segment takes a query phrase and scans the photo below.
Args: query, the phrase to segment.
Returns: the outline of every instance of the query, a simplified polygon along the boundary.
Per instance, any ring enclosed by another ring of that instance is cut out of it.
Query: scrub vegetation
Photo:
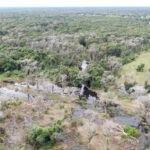
[[[150,149],[150,47],[150,9],[145,7],[141,8],[97,8],[0,8],[0,150],[146,150]]]

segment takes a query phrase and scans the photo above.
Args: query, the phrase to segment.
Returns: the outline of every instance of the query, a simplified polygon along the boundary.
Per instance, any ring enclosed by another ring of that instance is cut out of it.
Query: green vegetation
[[[0,128],[0,149],[33,149],[38,149],[42,150],[51,149],[71,149],[80,148],[93,150],[97,148],[108,149],[136,149],[142,140],[141,138],[135,140],[141,133],[136,129],[130,126],[124,126],[123,133],[116,129],[121,126],[117,118],[122,116],[124,120],[131,121],[136,114],[140,122],[142,135],[146,137],[150,130],[148,126],[149,104],[149,96],[145,91],[142,85],[150,92],[150,8],[37,8],[14,8],[4,9],[0,8],[0,88],[1,92],[0,98],[2,98],[0,115],[2,128]],[[27,94],[28,98],[16,99],[12,100],[12,97],[18,97],[17,90]],[[13,90],[10,95],[5,96],[5,88],[8,92],[7,88]],[[146,147],[149,139],[145,138],[145,142],[141,144]],[[61,118],[65,118],[63,120],[59,120],[53,124],[54,121]],[[51,83],[57,84],[60,88],[52,85]],[[61,124],[65,119],[65,127]],[[139,128],[138,120],[135,125]],[[131,88],[135,86],[135,93]],[[127,143],[120,143],[120,136],[121,140]],[[82,91],[83,87],[88,90]],[[76,120],[73,116],[77,116]],[[27,141],[24,140],[27,136]],[[64,131],[63,135],[60,134]]]
[[[83,124],[82,120],[74,119],[71,121],[71,125],[72,127],[83,126]]]
[[[136,129],[128,125],[124,127],[124,132],[127,133],[128,136],[132,138],[134,137],[137,138],[141,135],[140,131],[139,131]]]
[[[19,121],[23,121],[24,119],[22,115],[21,114],[17,114],[16,116],[16,120]]]
[[[61,127],[62,123],[62,120],[58,120],[52,127],[46,126],[48,127],[42,127],[38,125],[34,126],[30,134],[29,139],[30,144],[32,144],[35,148],[44,147],[51,147],[55,145],[56,143],[55,133],[57,132],[61,132],[62,131]]]
[[[125,81],[124,85],[127,92],[130,88],[132,88],[136,83],[135,82],[133,83]]]
[[[22,104],[22,100],[18,99],[16,99],[11,101],[10,100],[9,105],[12,105],[17,106]]]
[[[106,139],[106,150],[109,150],[109,139],[110,135],[106,134],[104,134],[104,135]]]
[[[144,68],[145,64],[141,64],[140,66],[139,64],[136,70],[139,72],[143,72],[144,70]]]
[[[145,81],[145,89],[149,90],[148,91],[149,94],[150,92],[150,82],[149,81]]]
[[[1,109],[4,110],[12,106],[18,106],[22,104],[22,100],[18,99],[14,99],[16,100],[8,101],[2,101],[2,105]]]
[[[119,78],[121,79],[119,79],[122,86],[123,86],[124,82],[126,81],[135,82],[140,85],[144,85],[144,84],[147,79],[147,75],[149,71],[150,65],[149,67],[150,61],[150,52],[148,51],[149,52],[144,52],[139,55],[136,59],[136,60],[130,63],[125,65],[121,68],[119,73],[121,77]],[[137,70],[136,70],[139,65],[142,65],[140,64],[145,64],[143,72],[137,72]]]
[[[104,69],[102,67],[95,64],[94,65],[90,65],[88,68],[88,71],[87,71],[90,75],[90,77],[88,79],[90,83],[89,83],[92,87],[97,88],[98,88],[102,87],[101,83],[101,79],[104,72]]]
[[[148,50],[150,46],[149,43],[149,34],[150,28],[149,20],[146,16],[149,14],[149,10],[145,8],[135,9],[131,9],[127,8],[123,10],[113,9],[113,8],[108,11],[100,8],[75,9],[71,8],[64,11],[63,9],[50,9],[43,10],[42,8],[38,10],[30,9],[27,12],[26,9],[19,9],[18,11],[11,9],[6,13],[2,8],[0,11],[1,14],[0,19],[3,20],[0,24],[0,78],[15,78],[17,77],[22,78],[32,74],[32,77],[43,75],[50,79],[59,85],[75,86],[77,87],[84,83],[90,87],[100,89],[104,88],[106,92],[114,83],[113,79],[118,75],[118,71],[123,64],[127,64],[123,68],[122,74],[130,72],[132,73],[141,63],[145,64],[143,74],[147,71],[147,65],[149,61],[145,58],[137,64],[130,70],[130,67],[125,67],[134,61],[139,61],[135,58],[141,51]],[[80,69],[83,60],[87,60],[90,64],[87,70],[87,74],[83,75]],[[145,75],[138,75],[141,77],[145,78]],[[140,79],[140,84],[144,79]],[[39,20],[39,15],[42,16]],[[107,77],[112,77],[111,80]]]

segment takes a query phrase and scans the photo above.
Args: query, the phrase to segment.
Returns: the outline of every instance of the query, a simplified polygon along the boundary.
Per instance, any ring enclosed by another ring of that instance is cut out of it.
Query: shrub
[[[16,117],[17,121],[23,121],[24,119],[24,118],[21,114],[17,114]]]
[[[145,82],[145,89],[149,90],[148,91],[149,94],[150,92],[150,82],[146,81]]]
[[[125,64],[129,63],[135,60],[135,56],[136,58],[135,54],[132,54],[132,53],[128,55],[123,57],[122,59],[122,63]]]
[[[91,64],[93,65],[89,65],[88,68],[87,72],[88,72],[90,76],[89,75],[89,79],[88,79],[90,83],[89,84],[91,87],[96,88],[101,88],[102,87],[101,82],[102,76],[104,72],[104,69],[101,67],[95,64]]]
[[[137,72],[143,72],[144,70],[144,68],[145,64],[140,64],[142,65],[138,65],[137,70],[136,68]]]
[[[3,110],[4,110],[10,107],[11,106],[17,106],[22,104],[22,100],[18,99],[10,101],[2,101],[1,108]]]
[[[72,119],[71,125],[72,127],[76,127],[77,125],[77,120],[75,118],[73,121]]]
[[[62,105],[59,105],[60,110],[61,109],[64,109],[64,105],[60,104]]]
[[[79,125],[81,126],[85,125],[84,124],[82,120],[79,120]]]
[[[71,126],[74,127],[79,126],[83,126],[83,121],[82,120],[74,119],[73,119],[71,123]]]
[[[38,148],[43,146],[50,147],[54,146],[56,143],[55,133],[57,132],[61,132],[62,130],[61,126],[62,124],[62,120],[58,120],[57,123],[56,121],[52,127],[46,126],[48,127],[42,127],[38,125],[34,126],[32,130],[31,131],[29,138],[29,143],[33,145],[34,145],[34,147]]]
[[[1,104],[1,110],[5,110],[5,109],[9,108],[9,105],[7,101],[2,101]]]
[[[60,66],[60,68],[55,70],[56,71],[50,72],[49,71],[49,75],[53,81],[53,79],[52,77],[54,77],[54,79],[57,84],[58,85],[62,86],[63,83],[64,83],[69,86],[79,86],[80,83],[81,85],[79,78],[78,80],[78,75],[79,71],[80,71],[78,67],[72,67],[64,66]],[[63,75],[61,74],[66,75],[66,80],[65,78],[63,82],[62,79],[60,76],[61,75]]]
[[[134,137],[137,138],[141,135],[141,132],[134,128],[128,125],[123,128],[125,133],[127,133],[128,136],[132,138]]]
[[[16,61],[9,57],[4,56],[0,56],[0,73],[3,73],[4,72],[16,70],[20,68],[20,66],[17,61]]]
[[[85,37],[83,36],[79,38],[79,43],[84,46],[86,46],[86,44]]]
[[[9,101],[9,105],[12,105],[17,106],[22,104],[22,100],[18,99],[14,100],[13,99],[10,103]]]
[[[115,56],[120,57],[121,53],[122,50],[121,50],[119,46],[110,46],[107,48],[107,52],[106,52],[108,56]]]
[[[124,84],[126,91],[127,91],[137,83],[133,82],[133,83],[125,81]]]

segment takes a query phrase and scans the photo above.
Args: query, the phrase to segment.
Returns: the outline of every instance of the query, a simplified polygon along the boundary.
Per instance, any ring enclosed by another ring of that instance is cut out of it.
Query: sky
[[[88,6],[86,7],[99,6],[150,6],[150,0],[0,0],[0,7],[75,7],[79,6],[81,7]]]

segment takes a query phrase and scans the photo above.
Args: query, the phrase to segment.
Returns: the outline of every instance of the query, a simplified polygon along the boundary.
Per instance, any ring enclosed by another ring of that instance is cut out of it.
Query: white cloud
[[[18,7],[20,6],[25,7],[29,6],[34,7],[32,6],[41,7],[39,6],[44,7],[42,6],[49,7],[55,7],[60,6],[58,7],[69,6],[150,6],[150,0],[0,0],[0,7]]]

